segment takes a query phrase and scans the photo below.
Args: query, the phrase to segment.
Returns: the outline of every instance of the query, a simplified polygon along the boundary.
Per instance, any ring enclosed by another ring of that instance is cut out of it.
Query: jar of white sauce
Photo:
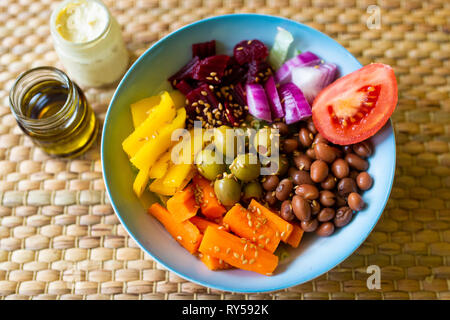
[[[53,12],[51,16],[50,27],[55,49],[70,77],[82,86],[102,86],[116,82],[123,74],[128,66],[129,56],[123,40],[119,24],[110,13],[106,6],[99,0],[67,0],[60,4]]]

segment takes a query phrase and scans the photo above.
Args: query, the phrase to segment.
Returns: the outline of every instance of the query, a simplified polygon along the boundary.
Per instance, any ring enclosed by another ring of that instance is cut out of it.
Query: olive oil
[[[11,107],[21,129],[33,139],[34,143],[50,154],[68,157],[78,156],[89,148],[95,140],[98,132],[98,123],[94,113],[88,104],[86,97],[78,86],[74,83],[60,70],[48,67],[42,67],[31,70],[19,77],[14,86],[10,96]]]

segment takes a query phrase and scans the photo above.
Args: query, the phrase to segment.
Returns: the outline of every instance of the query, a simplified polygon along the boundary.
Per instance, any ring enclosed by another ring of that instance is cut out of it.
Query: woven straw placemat
[[[120,224],[108,202],[102,177],[98,143],[81,158],[72,160],[50,158],[22,134],[9,110],[8,93],[13,81],[19,73],[35,66],[48,65],[62,67],[53,49],[48,22],[55,0],[0,0],[0,299],[418,299],[450,299],[450,155],[449,151],[450,111],[449,89],[450,71],[450,3],[446,0],[436,1],[358,0],[211,0],[113,0],[105,1],[121,25],[128,48],[136,58],[157,39],[186,24],[209,16],[239,12],[254,12],[284,16],[321,30],[341,43],[364,64],[374,61],[390,64],[394,67],[399,83],[399,104],[393,116],[397,141],[397,168],[395,182],[389,202],[379,223],[364,244],[349,258],[337,267],[313,281],[281,291],[258,294],[239,294],[212,290],[187,281],[167,271],[140,250]],[[114,89],[84,89],[99,119],[103,119]],[[373,264],[381,266],[381,290],[368,290],[366,267]],[[369,18],[368,7],[375,4],[374,10],[381,10],[381,29],[370,29],[367,24]]]

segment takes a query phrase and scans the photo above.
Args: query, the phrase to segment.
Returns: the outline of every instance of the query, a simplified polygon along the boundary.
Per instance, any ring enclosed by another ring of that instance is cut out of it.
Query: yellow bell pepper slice
[[[170,96],[166,91],[161,96],[161,101],[159,105],[154,107],[154,109],[143,123],[129,136],[123,141],[122,145],[125,152],[131,157],[135,156],[140,149],[142,147],[150,141],[154,140],[153,138],[159,130],[165,126],[175,117],[176,112],[174,104]]]
[[[177,129],[184,128],[185,124],[186,116],[186,110],[183,108],[177,110],[177,115],[173,122],[169,124],[164,125],[159,132],[155,132],[155,137],[152,139],[146,142],[144,146],[131,158],[131,162],[140,170],[149,170],[159,158],[161,154],[162,154],[174,144],[174,143],[171,139],[172,132]]]
[[[156,179],[151,183],[149,187],[150,191],[151,191],[159,195],[170,196],[175,194],[177,190],[175,187],[170,187],[164,186],[163,181],[164,181],[162,177],[161,179]]]
[[[169,165],[171,158],[171,150],[169,150],[160,157],[150,169],[149,173],[149,177],[152,179],[156,179],[163,178],[165,175],[169,167]]]
[[[152,96],[138,101],[130,105],[133,123],[135,129],[147,119],[151,111],[156,109],[154,107],[159,105],[161,100],[161,95]]]
[[[163,181],[164,186],[168,187],[172,187],[179,188],[180,186],[186,178],[190,173],[194,169],[192,164],[176,164],[178,165],[174,165],[168,169],[167,173],[164,178]]]
[[[149,176],[148,171],[144,170],[140,170],[137,175],[134,181],[133,186],[133,190],[138,197],[140,197],[145,189],[149,180]]]

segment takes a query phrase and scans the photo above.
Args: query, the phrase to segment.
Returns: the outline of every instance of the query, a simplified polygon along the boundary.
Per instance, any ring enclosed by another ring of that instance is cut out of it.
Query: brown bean
[[[331,168],[332,173],[333,171],[334,176],[340,179],[347,177],[350,171],[348,163],[343,159],[339,158],[341,159],[337,159],[332,163]]]
[[[310,204],[311,209],[311,213],[314,215],[318,214],[320,212],[321,208],[321,206],[319,202],[315,200],[312,200]]]
[[[282,202],[280,211],[280,215],[284,220],[288,221],[292,221],[294,218],[293,210],[292,207],[291,202],[290,200],[286,200]]]
[[[290,171],[290,176],[293,180],[293,182],[297,185],[305,184],[309,184],[313,185],[314,183],[311,178],[309,172],[300,170]]]
[[[354,192],[353,192],[349,194],[347,199],[348,205],[352,210],[356,211],[360,211],[364,208],[365,204],[362,198],[358,193]]]
[[[313,118],[311,118],[307,120],[306,127],[311,133],[316,134],[317,132],[317,130],[312,119]]]
[[[319,224],[317,219],[311,219],[313,220],[305,221],[301,221],[301,223],[300,225],[303,231],[308,232],[314,232],[317,228]]]
[[[314,150],[316,157],[316,159],[319,159],[324,161],[328,163],[332,163],[336,158],[336,153],[334,149],[327,144],[322,142],[321,142],[314,145]]]
[[[302,196],[305,199],[310,200],[317,199],[319,196],[319,191],[314,185],[308,184],[302,184],[297,186],[295,190],[295,194]]]
[[[319,143],[323,143],[327,144],[329,143],[328,140],[327,140],[319,133],[317,133],[313,141],[314,146],[315,145]]]
[[[306,150],[305,153],[308,157],[312,159],[316,159],[315,153],[313,148],[310,148]]]
[[[301,145],[306,148],[311,146],[314,136],[307,128],[301,128],[299,132],[298,138]]]
[[[334,224],[332,222],[328,221],[321,224],[319,226],[316,231],[316,234],[324,237],[329,236],[334,233],[335,228]]]
[[[286,178],[282,180],[281,180],[277,187],[275,191],[275,195],[278,200],[283,201],[287,199],[292,191],[293,185],[292,181],[290,179]]]
[[[342,158],[344,154],[344,153],[342,149],[335,146],[331,146],[331,147],[336,154],[336,158]]]
[[[279,183],[279,179],[278,176],[274,175],[270,175],[263,178],[262,187],[267,191],[271,191],[275,190]]]
[[[318,183],[323,181],[327,177],[329,172],[328,165],[322,160],[316,160],[311,164],[310,173],[311,178],[313,181]]]
[[[273,128],[278,129],[281,136],[287,136],[289,133],[289,129],[288,125],[283,122],[277,122],[272,125]]]
[[[291,153],[296,150],[298,149],[298,147],[299,143],[297,139],[289,138],[285,140],[284,139],[283,146],[283,151],[286,153]]]
[[[334,220],[333,220],[336,227],[342,227],[346,225],[351,221],[353,214],[353,213],[352,209],[346,206],[345,206],[338,209],[334,218]]]
[[[337,180],[333,175],[329,174],[325,179],[325,180],[321,182],[321,187],[326,190],[331,190],[335,188],[337,181]]]
[[[345,159],[349,165],[351,167],[359,171],[365,171],[368,169],[369,165],[367,161],[361,158],[357,155],[352,153],[346,155]]]
[[[360,172],[356,178],[356,182],[358,186],[358,188],[362,190],[366,190],[370,189],[373,183],[372,177],[366,172]]]
[[[292,198],[292,202],[291,202],[294,214],[301,221],[306,221],[310,220],[311,216],[311,209],[309,204],[307,200],[298,195],[296,195]]]
[[[346,206],[347,204],[347,202],[345,198],[338,195],[336,197],[336,201],[335,206],[338,207]]]
[[[331,208],[323,208],[319,213],[317,217],[318,221],[323,222],[329,221],[333,219],[335,215],[335,210]]]
[[[355,170],[354,170],[350,171],[350,172],[348,176],[350,178],[356,180],[356,179],[359,174],[359,172]]]
[[[310,170],[310,168],[312,161],[307,155],[303,154],[299,154],[294,156],[293,160],[297,168],[301,170]]]
[[[345,197],[352,192],[357,192],[357,188],[356,184],[354,180],[350,178],[344,178],[340,180],[337,186],[337,190],[339,195],[343,197]]]
[[[352,148],[354,153],[363,158],[366,158],[372,155],[373,151],[373,146],[371,142],[367,140],[366,140],[364,141],[363,141],[354,145],[353,146]]]
[[[266,193],[264,199],[269,205],[270,206],[274,206],[276,204],[277,200],[276,196],[275,195],[275,191],[270,191]]]
[[[352,145],[346,145],[342,147],[343,151],[345,154],[352,153],[353,151]]]
[[[334,205],[336,201],[336,195],[332,192],[328,190],[322,190],[321,192],[320,190],[319,199],[321,204],[326,207],[330,207]]]

